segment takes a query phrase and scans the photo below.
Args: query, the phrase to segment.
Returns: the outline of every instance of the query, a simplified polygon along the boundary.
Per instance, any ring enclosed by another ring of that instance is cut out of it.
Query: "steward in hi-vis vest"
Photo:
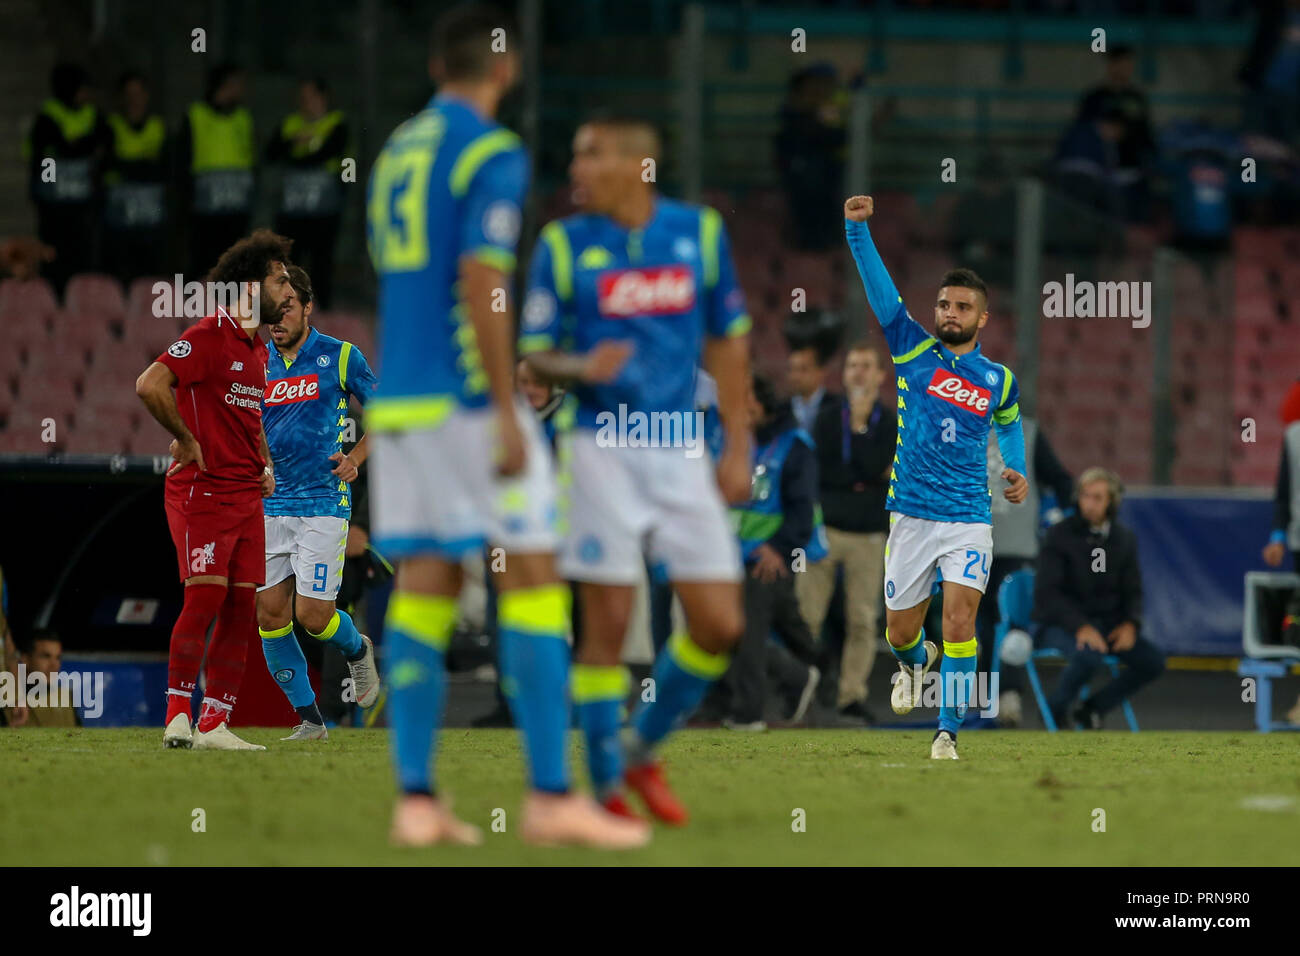
[[[43,270],[60,294],[69,276],[94,267],[94,216],[98,193],[99,165],[108,136],[102,116],[90,100],[91,90],[88,75],[81,66],[60,62],[51,73],[52,96],[43,103],[24,144],[24,155],[29,164],[29,193],[36,206],[39,238],[56,250],[56,258]]]
[[[730,510],[739,535],[745,572],[743,596],[746,628],[720,692],[727,718],[746,727],[763,723],[769,674],[787,697],[789,718],[796,723],[805,718],[821,675],[814,665],[819,650],[801,613],[795,590],[794,575],[805,571],[808,564],[825,558],[828,550],[817,497],[818,467],[811,437],[798,424],[788,402],[780,400],[770,382],[755,374],[749,398],[754,448],[751,499]],[[774,633],[780,640],[780,646],[769,640]]]
[[[162,116],[149,112],[150,88],[146,79],[138,73],[127,73],[119,81],[119,91],[123,109],[108,116],[109,136],[104,178],[105,196],[103,223],[105,232],[103,245],[106,268],[125,285],[135,278],[162,274],[166,268],[165,257],[167,220],[166,129]]]
[[[185,188],[190,219],[191,251],[190,272],[195,280],[206,274],[226,248],[248,233],[254,197],[256,153],[252,115],[244,106],[245,80],[243,72],[229,63],[212,69],[205,98],[190,105],[182,121],[177,140],[177,168]]]
[[[301,81],[298,96],[299,108],[282,121],[267,148],[266,161],[283,167],[275,231],[294,239],[294,259],[312,275],[319,308],[328,308],[331,300],[334,259],[344,194],[341,171],[348,135],[345,117],[341,111],[330,108],[328,86],[324,78],[315,77]]]

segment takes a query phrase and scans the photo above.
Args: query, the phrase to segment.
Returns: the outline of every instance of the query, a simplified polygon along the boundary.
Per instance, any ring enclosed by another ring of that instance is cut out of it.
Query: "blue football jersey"
[[[604,385],[574,385],[577,427],[597,428],[602,411],[617,415],[621,404],[630,412],[694,412],[696,371],[705,337],[723,338],[747,334],[751,324],[736,277],[727,236],[720,214],[712,208],[657,197],[652,215],[646,226],[629,230],[603,215],[581,214],[550,222],[543,228],[530,268],[527,294],[521,318],[520,352],[554,349],[584,352],[603,340],[627,340],[635,350],[614,381]]]
[[[988,487],[987,454],[990,427],[1015,425],[1019,430],[1018,386],[1010,369],[985,357],[978,346],[964,355],[956,355],[911,317],[880,259],[865,224],[845,220],[848,241],[867,290],[868,300],[880,323],[895,366],[898,403],[897,445],[887,498],[887,509],[905,515],[939,521],[991,524],[991,494]],[[1007,465],[1024,475],[1024,461],[1007,460]]]
[[[369,183],[367,213],[369,250],[379,281],[379,365],[385,374],[382,385],[367,412],[367,429],[380,431],[437,425],[457,406],[480,407],[489,403],[488,380],[478,348],[475,331],[459,292],[459,262],[467,255],[512,274],[528,175],[527,156],[519,138],[458,99],[437,95],[425,109],[392,132],[375,164]]]
[[[336,465],[329,457],[343,448],[350,395],[365,405],[375,390],[376,379],[360,349],[312,328],[292,363],[287,361],[273,344],[269,350],[266,390],[263,401],[263,423],[277,481],[274,495],[263,502],[265,515],[350,517],[351,503],[350,484],[331,474]]]

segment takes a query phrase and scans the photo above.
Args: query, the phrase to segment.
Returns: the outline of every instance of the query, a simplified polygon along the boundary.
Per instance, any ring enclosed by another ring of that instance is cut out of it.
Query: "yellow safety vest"
[[[143,126],[138,130],[130,124],[126,118],[120,114],[109,114],[108,123],[113,133],[114,154],[117,159],[124,161],[157,160],[161,154],[166,134],[164,122],[160,116],[154,115],[147,118]]]
[[[84,202],[92,198],[93,190],[93,157],[87,156],[60,158],[47,149],[45,158],[56,159],[56,180],[48,183],[41,177],[35,183],[36,197],[39,202]],[[65,141],[71,143],[93,135],[98,121],[98,112],[93,105],[87,104],[72,110],[55,98],[49,98],[42,104],[41,113],[51,118],[58,127]],[[31,159],[32,145],[29,137],[23,140],[23,159]]]
[[[281,139],[291,143],[290,155],[297,158],[311,154],[319,148],[344,119],[343,111],[334,110],[313,121],[309,121],[300,113],[296,112],[287,116],[282,123],[280,133]],[[341,157],[330,157],[325,160],[326,167],[329,171],[337,173],[341,167]],[[304,142],[298,142],[297,137],[305,130],[311,133],[311,138]]]
[[[217,170],[252,170],[255,154],[252,118],[247,109],[241,107],[228,114],[217,112],[205,102],[192,103],[188,111],[192,140],[191,172],[197,174]]]
[[[93,133],[99,115],[93,104],[86,104],[76,109],[70,109],[57,99],[49,98],[42,104],[41,113],[51,118],[59,128],[66,142],[74,142]],[[26,150],[30,156],[30,141],[27,141]]]

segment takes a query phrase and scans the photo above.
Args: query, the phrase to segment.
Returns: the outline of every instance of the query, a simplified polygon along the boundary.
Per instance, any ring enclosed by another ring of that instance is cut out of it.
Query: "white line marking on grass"
[[[1283,795],[1261,794],[1243,798],[1240,802],[1239,806],[1244,809],[1256,810],[1268,812],[1283,812],[1291,810],[1295,807],[1296,801],[1294,797]]]

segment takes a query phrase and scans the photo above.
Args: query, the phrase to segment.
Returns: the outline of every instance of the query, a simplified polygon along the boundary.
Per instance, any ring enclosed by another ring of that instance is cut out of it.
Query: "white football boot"
[[[370,637],[361,634],[366,656],[355,662],[347,662],[353,681],[353,686],[357,704],[365,710],[374,705],[380,693],[380,680],[375,660],[374,647]]]
[[[229,730],[228,725],[224,721],[210,732],[195,731],[192,749],[233,750],[264,751],[266,747],[245,741],[238,737]]]
[[[940,731],[932,741],[931,759],[950,759],[955,760],[959,759],[954,738],[948,731]]]
[[[309,721],[304,721],[293,728],[290,735],[279,739],[287,741],[328,740],[328,734],[325,726]]]
[[[905,715],[911,712],[921,701],[923,681],[925,675],[933,665],[938,656],[938,649],[935,643],[927,640],[923,644],[926,654],[926,661],[923,667],[916,667],[899,661],[900,673],[894,684],[891,694],[891,708],[896,714]]]
[[[188,715],[180,712],[169,722],[165,729],[163,742],[165,747],[171,749],[191,749],[193,742],[193,737]]]

